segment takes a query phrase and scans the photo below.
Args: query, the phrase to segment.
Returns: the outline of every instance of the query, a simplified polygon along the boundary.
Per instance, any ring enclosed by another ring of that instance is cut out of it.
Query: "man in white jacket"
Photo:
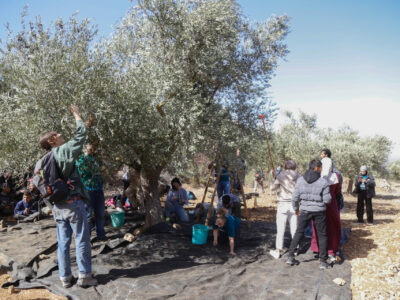
[[[292,159],[285,162],[285,170],[280,172],[279,176],[276,176],[270,187],[271,191],[277,191],[277,203],[278,201],[276,220],[277,229],[276,242],[276,249],[270,251],[271,256],[277,259],[280,258],[283,249],[284,235],[287,221],[289,222],[292,239],[296,231],[298,219],[292,206],[292,194],[295,188],[296,182],[300,175],[296,169],[296,164]]]

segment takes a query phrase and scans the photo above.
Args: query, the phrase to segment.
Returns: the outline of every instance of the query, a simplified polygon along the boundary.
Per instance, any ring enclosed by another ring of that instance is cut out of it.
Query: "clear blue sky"
[[[286,40],[290,51],[285,61],[280,62],[276,75],[271,82],[270,96],[283,109],[296,110],[300,108],[310,113],[317,113],[320,120],[320,126],[336,127],[345,123],[358,130],[364,135],[377,134],[385,134],[397,143],[393,155],[400,158],[400,136],[397,132],[398,124],[397,115],[400,110],[400,0],[338,0],[334,1],[320,0],[240,0],[243,11],[249,18],[258,21],[263,20],[273,14],[279,15],[286,14],[291,17],[291,32]],[[20,13],[26,3],[29,7],[29,19],[40,14],[46,26],[59,17],[66,18],[79,9],[81,18],[92,18],[94,23],[98,25],[100,35],[108,37],[112,30],[112,25],[118,22],[125,14],[131,3],[126,0],[86,0],[82,1],[72,0],[67,1],[53,0],[0,0],[0,24],[10,23],[12,29],[19,30]],[[3,25],[0,31],[0,39],[5,40],[6,32]],[[327,105],[331,106],[327,112],[323,112]]]

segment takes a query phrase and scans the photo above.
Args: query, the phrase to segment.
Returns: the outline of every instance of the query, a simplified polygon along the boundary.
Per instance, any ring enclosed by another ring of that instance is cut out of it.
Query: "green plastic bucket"
[[[125,212],[121,212],[117,211],[118,212],[113,212],[110,216],[111,218],[112,226],[115,228],[122,226],[124,223]]]
[[[206,244],[208,236],[209,227],[201,224],[194,224],[192,228],[192,244],[201,245],[202,245]]]

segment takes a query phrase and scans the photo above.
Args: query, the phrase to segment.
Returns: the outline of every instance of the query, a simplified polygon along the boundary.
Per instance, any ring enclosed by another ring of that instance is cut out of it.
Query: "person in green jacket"
[[[59,275],[63,286],[67,288],[72,286],[72,277],[70,255],[70,246],[72,239],[72,234],[75,234],[76,256],[79,272],[77,284],[82,287],[94,286],[97,285],[97,281],[92,275],[90,233],[84,202],[90,200],[82,183],[69,190],[69,193],[65,200],[54,204],[53,209],[53,215],[57,224],[58,258]],[[61,134],[52,131],[44,133],[40,139],[40,147],[47,151],[53,151],[54,157],[61,173],[64,178],[70,178],[79,177],[78,169],[75,166],[75,162],[81,153],[85,142],[87,133],[85,124],[79,114],[78,107],[72,105],[70,109],[76,121],[76,132],[74,137],[66,143]],[[90,126],[89,121],[86,125]]]
[[[82,182],[89,195],[90,199],[88,205],[89,221],[94,213],[94,221],[98,240],[107,240],[104,228],[105,206],[105,201],[103,189],[103,180],[101,172],[102,162],[100,156],[96,153],[94,144],[88,143],[85,148],[85,153],[80,156],[76,163]]]

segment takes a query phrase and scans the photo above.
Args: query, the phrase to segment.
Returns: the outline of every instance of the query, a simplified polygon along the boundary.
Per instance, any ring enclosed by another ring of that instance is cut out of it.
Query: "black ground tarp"
[[[329,270],[320,270],[318,261],[310,251],[299,255],[300,265],[291,267],[285,264],[285,256],[279,260],[273,259],[267,252],[274,247],[276,229],[275,224],[263,222],[252,222],[250,231],[246,226],[246,222],[242,222],[240,243],[237,257],[231,257],[227,247],[213,247],[211,231],[207,245],[199,246],[191,244],[191,225],[184,225],[178,231],[165,224],[159,224],[130,244],[121,237],[127,232],[131,232],[143,221],[139,216],[128,216],[126,225],[118,229],[106,226],[107,234],[111,239],[106,242],[92,242],[93,271],[100,284],[94,288],[82,289],[75,285],[68,289],[62,288],[58,276],[56,252],[56,233],[54,220],[48,219],[32,224],[18,224],[0,233],[0,263],[8,269],[14,281],[2,286],[6,287],[12,284],[19,288],[44,287],[56,294],[66,296],[72,299],[231,299],[351,299],[350,283],[351,277],[351,266],[346,260]],[[347,284],[341,287],[334,284],[332,280],[338,277],[345,279]],[[77,270],[74,257],[74,245],[71,245],[73,272],[77,275]],[[303,251],[307,251],[310,241],[306,239],[302,247]],[[285,245],[288,246],[290,238],[286,236]]]

